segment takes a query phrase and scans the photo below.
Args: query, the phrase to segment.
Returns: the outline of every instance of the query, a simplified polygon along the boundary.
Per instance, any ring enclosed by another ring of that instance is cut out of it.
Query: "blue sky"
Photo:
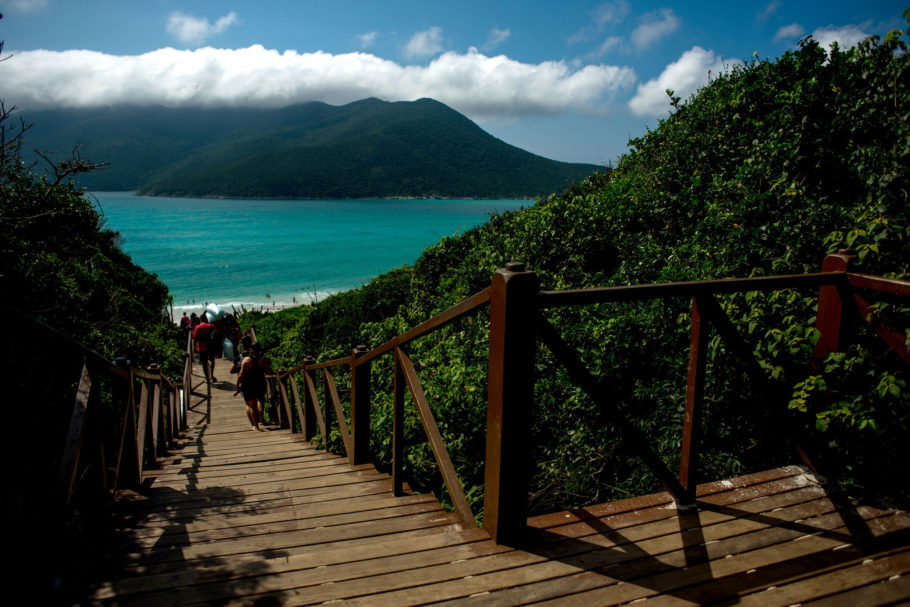
[[[107,105],[123,103],[208,106],[227,105],[278,106],[313,100],[338,105],[371,96],[392,101],[434,97],[470,117],[490,133],[516,146],[559,160],[607,164],[626,151],[628,138],[640,135],[668,113],[667,87],[686,97],[727,65],[780,56],[810,33],[826,45],[835,40],[847,47],[867,36],[907,26],[900,16],[905,4],[883,0],[868,2],[760,0],[750,3],[711,2],[553,1],[322,1],[144,0],[0,0],[0,34],[8,60],[0,62],[0,98],[22,109]]]

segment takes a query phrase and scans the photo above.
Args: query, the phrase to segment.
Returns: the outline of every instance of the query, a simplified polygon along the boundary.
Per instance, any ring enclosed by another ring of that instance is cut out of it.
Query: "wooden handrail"
[[[880,277],[866,274],[848,273],[847,275],[851,287],[856,288],[873,290],[881,292],[906,296],[910,296],[910,281]]]
[[[692,503],[697,479],[695,464],[698,447],[698,426],[705,379],[705,352],[709,327],[717,331],[754,381],[777,394],[781,390],[764,372],[713,296],[728,293],[814,288],[840,299],[852,292],[858,309],[866,315],[870,305],[851,289],[868,289],[901,295],[910,295],[910,282],[846,272],[846,262],[836,261],[817,273],[622,286],[579,290],[547,291],[529,290],[536,279],[519,264],[508,264],[497,283],[400,335],[363,354],[297,367],[306,371],[350,364],[353,370],[389,352],[395,352],[395,379],[393,383],[393,487],[397,495],[401,492],[402,445],[401,404],[404,386],[409,388],[447,487],[453,484],[454,470],[439,453],[446,453],[440,437],[429,429],[436,427],[412,364],[400,347],[488,303],[497,309],[491,311],[490,360],[484,523],[496,541],[512,541],[519,528],[503,519],[506,514],[523,511],[522,500],[508,497],[511,492],[527,490],[520,445],[525,440],[526,423],[512,418],[527,415],[529,394],[522,386],[533,382],[533,364],[528,364],[528,352],[533,353],[534,333],[556,353],[574,379],[600,404],[602,410],[621,430],[658,479],[680,504]],[[674,476],[641,434],[610,401],[601,382],[592,376],[550,323],[539,317],[536,323],[508,318],[511,312],[523,317],[549,307],[685,297],[693,301],[689,370],[679,478]],[[877,319],[876,330],[909,363],[910,359],[900,335],[890,331]],[[453,495],[453,501],[462,519],[468,518],[465,509]],[[833,329],[823,325],[819,312],[819,331],[829,335]],[[531,335],[529,346],[521,334]],[[516,288],[509,292],[512,277]],[[521,395],[504,396],[517,390]],[[494,338],[493,323],[499,327]],[[497,412],[493,412],[495,392]],[[526,298],[531,304],[518,303]],[[830,340],[819,347],[826,348]]]
[[[372,360],[408,343],[420,337],[436,330],[448,324],[488,303],[490,298],[489,289],[484,289],[422,323],[382,344],[356,360],[355,366],[371,362]],[[279,375],[280,378],[305,369],[313,370],[324,369],[351,363],[350,356],[317,363],[309,364],[305,362],[291,368]]]
[[[537,303],[540,308],[575,305],[585,305],[624,301],[633,301],[669,297],[691,297],[704,294],[774,290],[793,288],[815,288],[825,285],[835,285],[848,279],[845,272],[822,272],[811,274],[770,276],[701,281],[691,281],[621,286],[574,290],[542,291],[538,294]]]
[[[294,371],[302,370],[304,367],[308,370],[313,370],[326,369],[337,366],[351,363],[351,357],[347,355],[347,357],[335,359],[318,363],[309,364],[303,363],[294,369]]]
[[[448,324],[488,303],[490,299],[489,287],[475,294],[407,331],[391,339],[357,359],[355,365],[365,364],[382,355],[407,344],[417,338],[434,331]]]
[[[322,369],[324,374],[325,400],[331,403],[338,419],[346,454],[352,463],[361,463],[368,459],[369,443],[369,373],[370,363],[376,358],[431,332],[443,327],[489,303],[490,299],[490,289],[484,289],[370,351],[359,347],[349,356],[318,363],[306,361],[272,376],[279,382],[298,372],[308,372]],[[351,423],[349,428],[341,407],[334,380],[327,370],[340,365],[350,365],[352,376],[352,394]],[[317,407],[322,436],[326,437],[326,421]],[[282,393],[280,397],[285,408],[290,412],[290,406],[286,393]],[[315,386],[311,398],[316,404]],[[356,388],[359,384],[361,392],[359,398]],[[289,424],[294,428],[293,419]]]
[[[49,334],[59,343],[67,346],[82,359],[81,373],[58,472],[58,483],[64,508],[70,506],[81,461],[86,429],[98,424],[95,412],[100,374],[106,374],[128,386],[120,393],[124,400],[120,417],[121,430],[115,439],[114,460],[108,463],[103,441],[98,434],[93,440],[99,440],[98,451],[101,489],[106,493],[116,489],[124,481],[133,485],[141,482],[146,428],[148,427],[154,445],[163,448],[185,425],[185,410],[182,416],[177,414],[177,400],[181,384],[185,394],[189,387],[186,381],[178,382],[159,372],[141,370],[134,367],[121,367],[60,331],[16,308],[3,304],[4,307],[42,332]],[[139,404],[140,414],[138,420],[135,411],[135,380],[142,380],[142,398]],[[135,462],[135,471],[122,474],[125,461],[130,469]],[[193,362],[190,355],[186,367]],[[137,426],[142,427],[142,432],[137,432]],[[116,399],[117,388],[115,383],[114,390]]]

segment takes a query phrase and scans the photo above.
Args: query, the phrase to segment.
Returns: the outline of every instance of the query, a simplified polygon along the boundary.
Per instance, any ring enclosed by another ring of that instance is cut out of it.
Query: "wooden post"
[[[295,431],[294,426],[293,409],[291,405],[286,385],[287,381],[287,377],[282,381],[281,375],[286,373],[287,369],[281,369],[278,376],[275,379],[278,391],[278,395],[277,395],[281,402],[280,406],[283,408],[283,415],[288,427],[293,434]],[[281,426],[284,427],[284,422]]]
[[[179,438],[180,433],[185,429],[184,418],[185,387],[182,378],[177,378],[175,382],[174,403],[175,401],[175,426],[176,438]]]
[[[688,373],[679,480],[687,496],[687,503],[694,503],[697,478],[697,449],[700,436],[700,422],[704,391],[707,343],[709,325],[702,315],[702,307],[697,296],[692,298],[690,342]]]
[[[837,352],[844,342],[848,328],[846,320],[845,307],[846,300],[844,291],[850,288],[845,280],[843,285],[828,285],[820,287],[819,292],[816,327],[820,334],[819,340],[815,345],[814,354],[817,359],[823,360],[829,352]],[[846,271],[851,260],[856,257],[843,249],[834,254],[828,255],[823,261],[822,272]]]
[[[150,397],[151,417],[152,446],[154,458],[157,462],[157,457],[164,452],[164,448],[159,438],[166,437],[162,412],[162,403],[160,371],[160,367],[156,364],[151,364],[147,369],[147,373],[157,377],[150,380]]]
[[[538,281],[535,273],[526,271],[523,264],[513,262],[496,271],[491,280],[487,434],[484,500],[484,526],[496,543],[513,543],[519,539],[526,525],[530,471],[531,467],[529,441],[530,418],[533,401],[534,367],[536,348],[535,322]]]
[[[173,385],[169,393],[169,401],[170,405],[169,409],[170,431],[171,432],[170,437],[174,444],[179,439],[180,433],[180,426],[178,409],[179,407],[179,379]]]
[[[305,440],[309,441],[316,435],[316,418],[315,407],[316,405],[311,397],[310,392],[307,388],[306,380],[303,386],[303,418],[301,422]],[[311,371],[306,367],[315,364],[315,358],[311,356],[307,356],[304,360],[305,367],[302,372],[307,376],[311,376]]]
[[[393,410],[392,421],[393,425],[392,438],[392,470],[393,492],[395,496],[403,496],[403,437],[404,415],[404,396],[405,380],[397,350],[394,356],[393,399]]]
[[[352,452],[350,456],[350,462],[354,465],[370,462],[370,363],[357,365],[356,360],[364,355],[369,351],[365,345],[359,345],[352,351],[351,368],[351,414]]]

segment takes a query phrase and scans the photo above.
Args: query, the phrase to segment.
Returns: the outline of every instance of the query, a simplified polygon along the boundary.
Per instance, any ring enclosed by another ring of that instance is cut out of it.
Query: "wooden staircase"
[[[529,518],[527,539],[519,546],[497,545],[484,529],[464,524],[429,495],[393,496],[391,478],[368,465],[349,465],[347,459],[320,451],[287,430],[250,431],[241,397],[234,397],[232,382],[213,383],[210,397],[191,403],[184,439],[146,477],[142,490],[120,492],[119,543],[111,553],[111,576],[95,584],[87,603],[137,605],[303,605],[340,601],[391,606],[434,603],[607,605],[633,602],[679,605],[715,603],[881,605],[910,600],[910,516],[903,512],[854,505],[830,499],[823,487],[800,467],[792,466],[699,486],[697,508],[681,511],[667,492],[592,507]],[[230,379],[226,362],[219,360],[215,375]]]

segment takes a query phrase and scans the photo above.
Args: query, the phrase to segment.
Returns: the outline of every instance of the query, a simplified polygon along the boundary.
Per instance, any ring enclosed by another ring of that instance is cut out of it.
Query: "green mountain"
[[[106,169],[80,176],[80,184],[91,190],[135,190],[149,195],[302,198],[425,197],[520,198],[547,195],[587,177],[602,166],[556,162],[530,153],[492,137],[463,115],[430,98],[407,103],[368,99],[337,107],[313,102],[278,109],[126,107],[74,110],[47,110],[23,116],[34,125],[28,134],[32,146],[58,160],[67,157],[77,145],[83,158],[111,164]]]

